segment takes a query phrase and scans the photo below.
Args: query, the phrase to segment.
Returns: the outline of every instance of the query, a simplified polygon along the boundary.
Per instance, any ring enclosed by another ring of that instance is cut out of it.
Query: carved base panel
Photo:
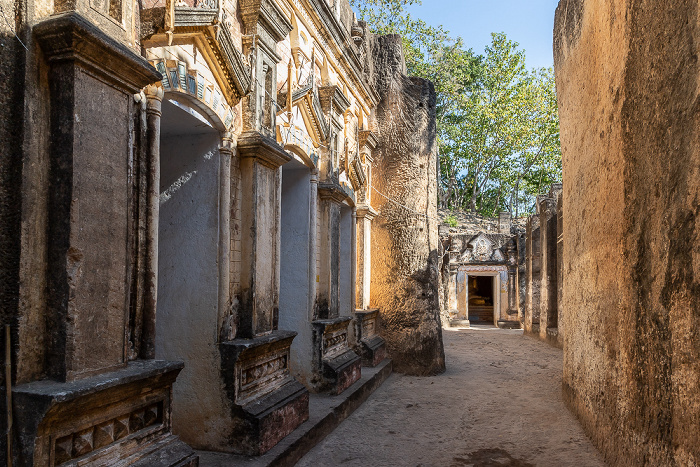
[[[362,359],[362,365],[370,367],[375,367],[387,357],[385,341],[379,336],[373,336],[373,337],[362,339],[358,349]]]
[[[384,339],[377,334],[379,315],[379,309],[373,309],[371,310],[356,310],[354,316],[355,338],[356,342],[354,346],[355,351],[361,356],[363,365],[371,367],[375,367],[386,358],[386,348]]]
[[[171,434],[170,414],[172,385],[183,366],[180,362],[147,360],[133,362],[121,370],[66,383],[45,380],[17,386],[13,391],[15,413],[21,448],[14,465],[21,466],[70,466],[79,465],[102,466],[120,465],[159,466],[198,466],[198,457],[190,447]]]
[[[348,327],[352,318],[348,317],[313,321],[314,357],[314,363],[319,375],[318,389],[322,391],[329,391],[333,394],[340,394],[361,377],[361,358],[349,347],[348,338]]]
[[[289,369],[289,358],[290,346],[297,333],[288,331],[275,331],[269,335],[248,339],[238,339],[221,344],[222,360],[222,370],[225,378],[228,396],[232,401],[235,428],[230,439],[235,452],[247,455],[261,455],[269,450],[309,418],[309,397],[308,390],[291,376]]]

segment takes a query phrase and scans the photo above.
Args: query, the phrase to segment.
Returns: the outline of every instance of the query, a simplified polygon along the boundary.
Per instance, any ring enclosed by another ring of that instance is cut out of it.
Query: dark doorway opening
[[[468,276],[468,317],[469,321],[479,323],[493,323],[494,302],[493,289],[494,276]]]

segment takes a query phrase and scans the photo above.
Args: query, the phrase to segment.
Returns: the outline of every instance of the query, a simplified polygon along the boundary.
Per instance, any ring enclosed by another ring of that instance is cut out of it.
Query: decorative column
[[[544,340],[550,339],[555,343],[557,339],[557,274],[556,269],[557,263],[556,204],[556,200],[552,198],[545,198],[540,201],[540,237],[541,259],[540,288],[540,338]]]
[[[219,193],[219,274],[218,307],[219,312],[217,328],[221,340],[231,332],[229,321],[230,284],[231,254],[231,207],[232,203],[231,190],[231,163],[235,153],[234,149],[237,143],[233,134],[225,133],[219,148],[220,160]]]
[[[155,338],[158,280],[158,239],[159,217],[160,155],[160,126],[162,101],[164,94],[162,87],[155,85],[149,85],[144,88],[146,104],[147,165],[148,169],[147,184],[147,217],[146,221],[147,231],[146,260],[144,282],[144,296],[143,319],[141,354],[142,358],[155,358]]]
[[[357,299],[356,300],[357,292],[357,282],[356,278],[357,270],[357,207],[353,205],[352,210],[351,237],[351,282],[350,286],[352,303],[350,308],[353,312],[356,309]]]
[[[311,289],[309,292],[309,297],[308,318],[311,322],[314,318],[314,307],[316,299],[318,286],[317,277],[317,260],[316,256],[318,251],[318,247],[317,243],[318,239],[317,234],[318,210],[318,192],[319,170],[316,168],[310,172],[310,217],[309,236],[310,240],[309,257],[309,284],[311,284]]]
[[[539,334],[540,292],[540,222],[539,213],[529,217],[527,221],[526,232],[526,303],[523,326],[525,331],[530,333]]]

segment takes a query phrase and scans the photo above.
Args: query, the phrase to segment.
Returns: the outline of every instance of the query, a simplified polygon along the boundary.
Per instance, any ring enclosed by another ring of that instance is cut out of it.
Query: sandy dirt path
[[[562,352],[519,331],[480,328],[465,330],[443,330],[448,368],[441,376],[425,378],[410,377],[394,374],[353,414],[296,465],[303,467],[334,466],[519,466],[604,466],[602,458],[585,435],[575,418],[564,406],[561,395]]]

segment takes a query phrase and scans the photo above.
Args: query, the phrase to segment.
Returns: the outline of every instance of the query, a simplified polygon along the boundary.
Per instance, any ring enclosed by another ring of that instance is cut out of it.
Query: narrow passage
[[[530,466],[604,466],[602,458],[585,435],[577,421],[564,405],[561,394],[562,352],[517,330],[502,330],[492,327],[479,327],[474,330],[443,330],[448,369],[441,376],[425,378],[411,377],[394,374],[353,414],[296,465],[303,467],[334,466]]]

